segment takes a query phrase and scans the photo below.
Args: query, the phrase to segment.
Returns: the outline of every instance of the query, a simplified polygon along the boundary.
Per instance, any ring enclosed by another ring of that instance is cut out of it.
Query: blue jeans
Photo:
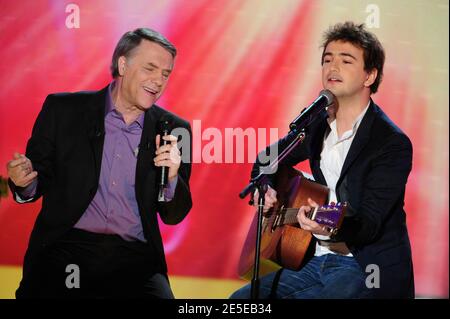
[[[260,278],[259,298],[264,299],[268,298],[287,299],[322,299],[371,298],[372,293],[370,289],[365,286],[366,275],[353,257],[331,254],[327,254],[322,256],[314,256],[301,270],[296,271],[285,269],[272,273]],[[230,298],[235,299],[247,299],[251,297],[251,285],[249,284],[233,293]]]

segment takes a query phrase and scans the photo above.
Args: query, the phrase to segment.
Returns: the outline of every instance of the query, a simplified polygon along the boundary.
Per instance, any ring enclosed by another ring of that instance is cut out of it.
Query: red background
[[[266,128],[277,128],[280,136],[286,133],[289,122],[316,97],[320,89],[320,49],[321,33],[331,24],[349,19],[364,23],[368,14],[362,1],[277,1],[276,7],[273,1],[181,1],[77,1],[80,11],[80,28],[66,28],[66,8],[68,1],[0,1],[0,35],[2,46],[0,58],[0,175],[6,176],[5,164],[16,150],[23,153],[35,119],[47,94],[54,92],[100,89],[110,82],[109,67],[112,51],[123,32],[142,26],[151,27],[161,32],[176,45],[179,52],[167,91],[158,104],[191,121],[201,120],[202,131],[209,127],[217,128],[224,137],[225,128]],[[378,35],[387,52],[385,75],[379,91],[373,98],[410,137],[414,147],[414,165],[408,182],[405,205],[413,252],[417,295],[442,297],[448,295],[448,12],[443,14],[438,2],[407,1],[407,7],[380,0],[380,27],[371,30]],[[162,226],[170,274],[175,275],[222,278],[237,278],[236,267],[240,252],[253,212],[237,195],[246,184],[251,167],[246,156],[246,163],[226,164],[201,162],[193,165],[191,184],[194,206],[187,218],[177,226]],[[20,265],[41,202],[19,206],[9,197],[0,201],[0,265]],[[309,171],[308,164],[301,164],[300,168]],[[204,137],[202,147],[211,142]],[[409,23],[412,15],[416,23]]]

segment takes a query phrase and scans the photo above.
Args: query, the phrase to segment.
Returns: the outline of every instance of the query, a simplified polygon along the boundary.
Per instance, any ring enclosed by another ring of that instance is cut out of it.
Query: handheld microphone
[[[303,109],[299,116],[292,122],[290,123],[289,127],[291,131],[296,131],[301,130],[311,124],[317,115],[326,107],[330,105],[334,102],[335,96],[331,91],[327,90],[322,90],[319,95],[307,108]]]
[[[168,176],[169,168],[164,166],[162,166],[160,171],[159,182],[158,180],[159,189],[158,200],[159,202],[163,202],[165,201],[164,194],[164,189],[167,185],[168,181]],[[159,124],[160,132],[160,146],[162,146],[166,145],[170,143],[170,141],[163,140],[162,137],[170,134],[170,122],[167,118],[165,119],[160,120]]]

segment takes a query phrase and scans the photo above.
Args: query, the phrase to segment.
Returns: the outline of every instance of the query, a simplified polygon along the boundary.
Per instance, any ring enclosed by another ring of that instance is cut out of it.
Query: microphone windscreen
[[[320,97],[321,95],[324,96],[327,100],[327,106],[332,104],[334,103],[335,97],[333,93],[329,90],[325,89],[321,91],[319,95]]]
[[[165,114],[159,119],[158,124],[158,128],[159,132],[170,132],[172,128],[173,123],[173,119],[169,114]]]

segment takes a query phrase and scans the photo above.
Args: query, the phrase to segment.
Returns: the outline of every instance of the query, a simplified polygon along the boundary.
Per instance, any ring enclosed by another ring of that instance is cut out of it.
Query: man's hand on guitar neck
[[[268,190],[266,191],[265,198],[265,204],[263,210],[264,213],[268,212],[275,204],[277,201],[277,193],[274,189],[269,186],[268,185]],[[259,193],[257,189],[254,194],[254,205],[255,209],[258,209],[258,203]]]
[[[306,218],[306,213],[311,211],[314,208],[320,206],[310,198],[308,198],[308,202],[310,206],[301,206],[297,215],[297,219],[302,229],[303,229],[317,235],[330,236],[332,236],[330,232],[325,229],[327,228],[323,226],[312,220],[307,217]]]

